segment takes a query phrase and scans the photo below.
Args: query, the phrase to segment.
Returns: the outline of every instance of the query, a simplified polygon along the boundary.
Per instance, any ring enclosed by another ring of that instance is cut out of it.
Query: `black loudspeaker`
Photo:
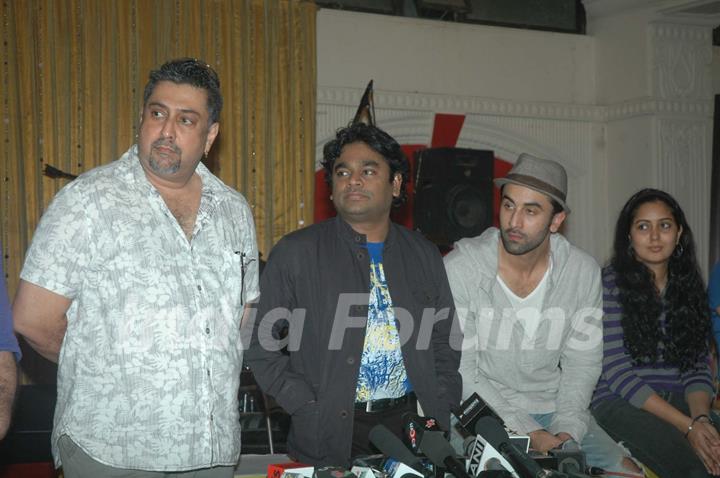
[[[418,151],[415,156],[416,164],[415,193],[413,217],[415,227],[429,239],[441,247],[448,247],[461,238],[477,236],[493,223],[493,189],[494,155],[492,151],[455,148],[435,148]]]

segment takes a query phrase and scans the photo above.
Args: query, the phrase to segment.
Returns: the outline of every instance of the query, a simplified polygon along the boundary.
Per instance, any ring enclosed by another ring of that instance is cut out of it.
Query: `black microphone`
[[[507,433],[501,424],[496,420],[491,417],[486,416],[479,419],[476,424],[476,433],[481,436],[506,459],[510,462],[518,475],[522,478],[544,478],[553,475],[548,471],[543,469],[528,456],[512,444]]]
[[[491,406],[488,404],[475,392],[466,399],[460,406],[452,408],[451,411],[458,421],[461,428],[468,433],[473,433],[476,428],[476,424],[479,418],[487,416],[492,417],[504,425],[504,422]]]
[[[369,433],[369,440],[380,452],[401,462],[411,466],[420,465],[421,461],[418,457],[411,453],[409,449],[402,443],[402,441],[385,426],[381,424],[373,426]]]
[[[451,445],[444,437],[442,431],[425,431],[422,440],[420,447],[425,456],[437,467],[444,467],[453,475],[457,478],[470,478],[461,462],[455,457],[455,453]]]

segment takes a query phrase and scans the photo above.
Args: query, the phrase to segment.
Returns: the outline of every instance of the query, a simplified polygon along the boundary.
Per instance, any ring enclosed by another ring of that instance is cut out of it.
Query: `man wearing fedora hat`
[[[617,444],[592,420],[588,407],[596,383],[601,372],[602,352],[602,296],[600,268],[592,257],[572,245],[558,232],[570,211],[566,203],[567,176],[564,168],[557,162],[522,153],[507,176],[494,181],[501,189],[500,228],[490,228],[478,237],[462,239],[445,258],[445,266],[465,337],[460,367],[464,399],[476,391],[496,412],[511,431],[530,436],[532,448],[540,452],[581,443],[589,465],[617,471],[639,471],[624,449]]]

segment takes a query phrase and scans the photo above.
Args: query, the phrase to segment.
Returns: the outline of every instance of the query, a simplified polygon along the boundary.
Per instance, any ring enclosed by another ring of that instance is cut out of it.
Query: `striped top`
[[[707,358],[701,360],[696,367],[683,373],[677,368],[665,362],[663,356],[663,345],[659,343],[659,355],[656,363],[645,366],[635,365],[630,354],[624,345],[623,331],[621,323],[622,311],[619,301],[619,290],[616,284],[614,270],[609,266],[603,269],[604,352],[602,373],[592,399],[591,408],[596,406],[604,400],[621,397],[639,409],[654,392],[664,391],[689,393],[696,391],[704,391],[713,396],[713,387]],[[660,320],[661,327],[665,326],[664,313]]]

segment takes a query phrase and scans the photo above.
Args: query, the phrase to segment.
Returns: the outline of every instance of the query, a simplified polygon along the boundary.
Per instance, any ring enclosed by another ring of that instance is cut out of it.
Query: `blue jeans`
[[[584,453],[585,452],[587,465],[601,468],[607,471],[622,472],[627,472],[622,463],[623,459],[630,456],[630,453],[622,446],[614,441],[597,423],[594,418],[591,417],[586,434],[579,445]],[[549,413],[545,414],[531,414],[530,416],[546,429],[550,426],[555,413]]]

